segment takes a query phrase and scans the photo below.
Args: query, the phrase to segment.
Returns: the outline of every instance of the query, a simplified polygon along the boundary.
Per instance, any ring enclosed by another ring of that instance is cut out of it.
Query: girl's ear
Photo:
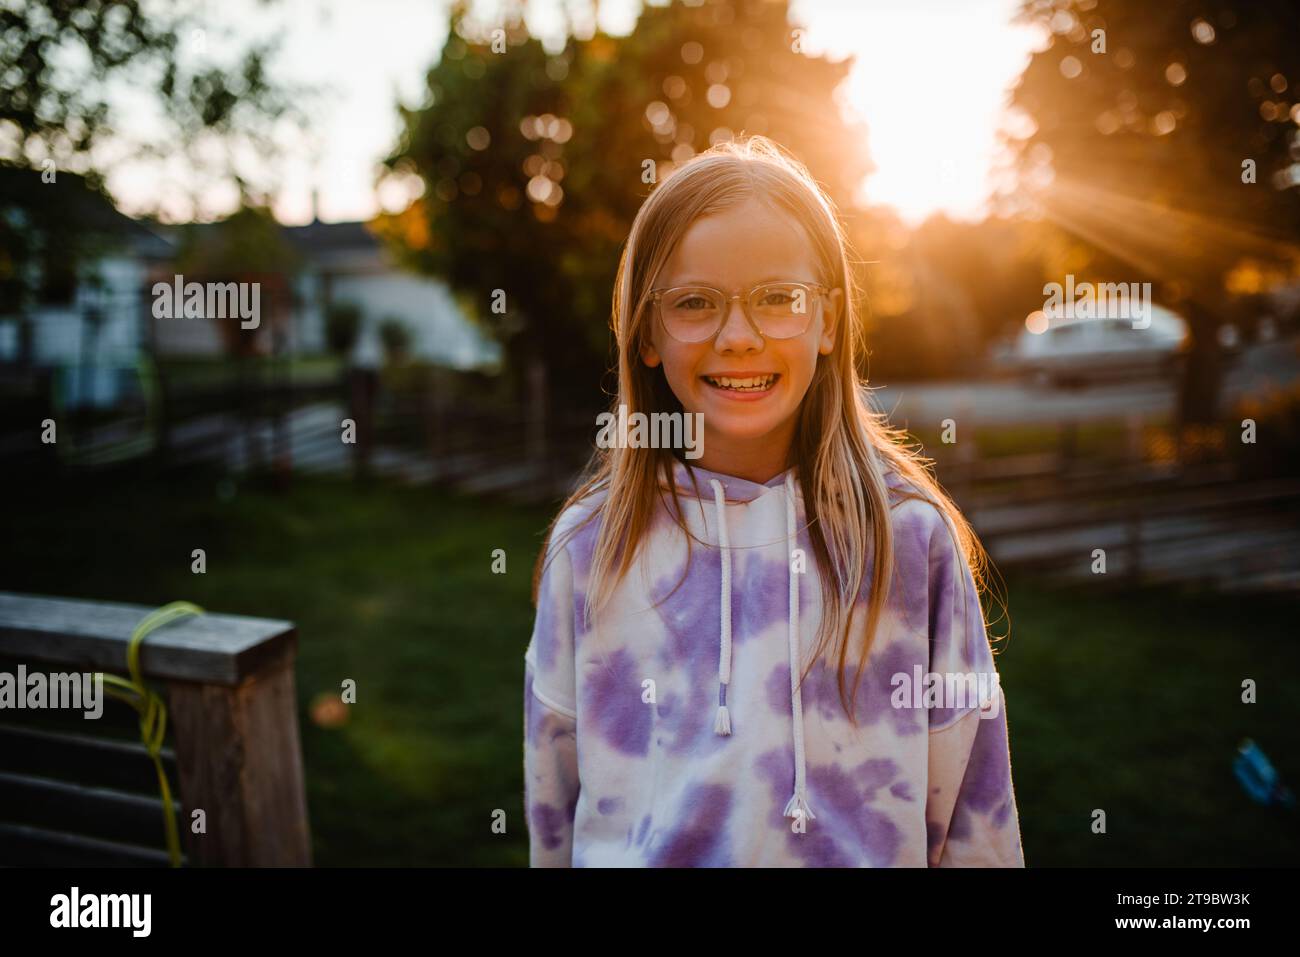
[[[841,320],[843,315],[844,299],[843,289],[838,287],[828,292],[826,307],[823,312],[822,323],[822,330],[819,345],[819,354],[830,355],[834,349]]]
[[[660,356],[648,337],[643,343],[640,349],[640,357],[645,365],[652,368],[660,365],[662,361]]]

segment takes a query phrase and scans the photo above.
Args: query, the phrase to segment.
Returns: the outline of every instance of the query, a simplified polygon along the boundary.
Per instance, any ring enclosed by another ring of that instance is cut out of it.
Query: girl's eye
[[[696,295],[678,301],[674,308],[694,310],[711,308],[712,304],[707,298]]]
[[[759,305],[766,306],[784,306],[790,303],[793,297],[783,291],[771,291],[761,296]]]

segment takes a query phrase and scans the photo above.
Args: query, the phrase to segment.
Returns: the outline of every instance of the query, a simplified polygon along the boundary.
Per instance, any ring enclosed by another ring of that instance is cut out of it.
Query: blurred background
[[[1006,605],[988,603],[1009,705],[1014,774],[1029,865],[1290,865],[1300,850],[1300,829],[1284,783],[1299,780],[1300,646],[1300,30],[1300,11],[1284,0],[955,0],[446,3],[411,0],[232,0],[226,3],[0,1],[0,463],[6,488],[0,590],[153,606],[184,598],[215,612],[289,620],[298,628],[297,707],[314,862],[324,865],[520,865],[528,860],[522,820],[522,657],[531,629],[530,574],[546,525],[588,454],[611,388],[609,305],[620,248],[649,183],[717,141],[761,132],[797,153],[841,207],[865,293],[872,400],[919,443],[991,552]],[[153,285],[184,281],[260,283],[260,322],[157,316]],[[1153,302],[1147,329],[1124,317],[1068,318],[1050,308],[1048,285],[1137,283]],[[25,832],[97,833],[113,823],[96,811],[47,821],[37,775],[20,770],[28,798],[0,797],[0,819]],[[131,738],[133,715],[112,705],[99,733]],[[357,703],[338,703],[343,680],[356,681]],[[1107,811],[1107,833],[1092,832],[1093,810]]]

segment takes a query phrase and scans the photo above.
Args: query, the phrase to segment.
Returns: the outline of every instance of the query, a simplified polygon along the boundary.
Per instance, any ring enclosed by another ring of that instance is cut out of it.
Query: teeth
[[[761,391],[770,387],[776,377],[773,373],[768,375],[744,378],[706,376],[707,381],[716,386],[741,391]]]

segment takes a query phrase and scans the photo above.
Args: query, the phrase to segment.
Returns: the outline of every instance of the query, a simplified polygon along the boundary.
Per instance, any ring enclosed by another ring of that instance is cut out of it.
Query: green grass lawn
[[[299,481],[287,494],[230,485],[200,473],[157,485],[118,479],[30,490],[10,515],[11,536],[0,563],[0,586],[7,590],[156,604],[184,598],[216,611],[292,619],[300,629],[298,688],[312,831],[318,865],[522,865],[527,858],[522,816],[522,657],[531,629],[530,574],[549,513],[429,491],[328,481]],[[1027,860],[1030,865],[1291,864],[1300,850],[1296,814],[1253,806],[1230,775],[1238,739],[1254,736],[1293,785],[1300,781],[1294,730],[1300,717],[1300,649],[1293,635],[1297,601],[1194,595],[1172,590],[1095,594],[1083,589],[1060,591],[1009,579],[1011,637],[998,658],[1008,699],[1014,773]],[[319,694],[336,695],[347,677],[357,681],[358,699],[341,728],[321,729],[309,717],[310,702]],[[1240,682],[1249,676],[1259,683],[1259,704],[1240,704]],[[491,574],[492,549],[506,549],[507,575]],[[207,550],[207,574],[190,573],[193,548]],[[1094,808],[1106,810],[1108,834],[1089,831]],[[492,833],[493,812],[506,814],[507,834]]]

